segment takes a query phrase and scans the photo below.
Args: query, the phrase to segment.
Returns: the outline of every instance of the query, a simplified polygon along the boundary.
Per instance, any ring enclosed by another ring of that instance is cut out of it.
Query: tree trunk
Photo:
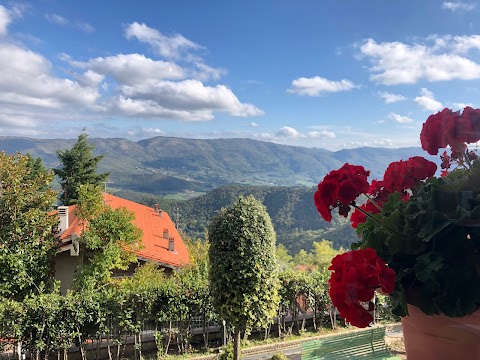
[[[110,343],[110,331],[111,330],[107,331],[107,349],[109,360],[112,360],[111,346]]]
[[[137,360],[137,354],[138,350],[137,343],[138,345],[137,340],[137,335],[135,331],[134,336],[134,359]]]
[[[17,350],[18,360],[22,360],[22,349],[21,340],[20,340],[18,341],[17,342]]]
[[[237,327],[239,326],[235,327],[234,342],[234,360],[240,360],[240,355],[241,349],[240,351],[241,337],[241,331],[239,327]]]
[[[173,322],[169,321],[169,326],[168,337],[167,344],[166,344],[164,352],[165,356],[167,356],[170,343],[172,334],[171,335],[172,329],[172,323]]]
[[[140,331],[138,335],[139,345],[139,359],[142,359],[142,331]]]
[[[206,319],[205,312],[203,312],[202,315],[202,333],[204,342],[204,346],[205,352],[208,348],[208,340],[206,330]]]
[[[278,338],[282,338],[281,320],[281,316],[279,312],[277,319],[278,334]]]
[[[77,326],[78,336],[79,344],[79,348],[81,355],[81,359],[84,360],[85,360],[85,355],[83,345],[81,334],[78,327]]]
[[[97,340],[96,358],[98,360],[100,359],[100,348],[102,341],[102,335],[98,335]]]

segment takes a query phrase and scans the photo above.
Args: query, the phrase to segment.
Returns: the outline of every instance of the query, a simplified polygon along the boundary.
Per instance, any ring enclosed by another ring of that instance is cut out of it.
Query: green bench
[[[338,335],[328,336],[320,339],[304,342],[301,346],[301,360],[320,359],[401,359],[391,355],[385,345],[385,327],[378,328],[370,328],[366,330],[356,331]]]

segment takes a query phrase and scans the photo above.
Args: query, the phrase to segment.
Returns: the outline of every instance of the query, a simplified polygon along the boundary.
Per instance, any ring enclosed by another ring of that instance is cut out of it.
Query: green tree
[[[97,156],[93,156],[93,151],[95,146],[88,143],[88,133],[82,132],[78,137],[77,141],[71,149],[61,150],[57,150],[57,156],[61,163],[61,167],[54,169],[54,173],[59,177],[62,190],[61,199],[63,205],[70,205],[78,202],[78,187],[83,184],[88,184],[99,185],[107,179],[110,173],[97,174],[97,167],[99,162],[103,159],[104,155]]]
[[[56,193],[49,186],[53,179],[53,174],[46,172],[34,172],[33,168],[29,166],[29,158],[20,154],[10,155],[0,152],[0,296],[21,301],[29,293],[38,291],[40,284],[51,284],[50,269],[50,261],[55,251],[54,243],[55,239],[54,232],[58,219],[53,215],[47,212],[53,208],[56,201]]]
[[[262,327],[268,325],[275,315],[279,304],[278,285],[279,285],[275,257],[275,234],[271,220],[264,206],[254,198],[250,196],[245,198],[241,197],[230,207],[222,209],[209,226],[208,231],[210,243],[209,253],[211,266],[210,271],[210,280],[214,306],[221,317],[234,327],[234,355],[235,359],[240,359],[240,337],[242,331],[247,331],[255,327]]]
[[[314,242],[313,245],[314,264],[322,268],[329,268],[331,261],[334,257],[342,252],[342,248],[340,251],[333,248],[332,244],[333,243],[327,240],[323,240],[319,242]]]
[[[309,253],[303,249],[302,249],[293,257],[293,261],[295,265],[313,265],[315,261],[314,256],[313,254]]]
[[[293,259],[286,248],[283,244],[279,244],[276,248],[276,257],[279,269],[281,271],[285,270],[292,267],[292,261]]]
[[[137,261],[136,256],[132,251],[141,248],[142,231],[133,224],[134,214],[124,208],[113,209],[102,202],[102,195],[98,187],[87,185],[79,187],[80,198],[79,203],[79,217],[83,222],[88,224],[82,234],[81,244],[86,249],[82,252],[83,264],[75,281],[77,290],[92,289],[96,286],[109,282],[111,271],[115,269],[126,270],[130,263]]]

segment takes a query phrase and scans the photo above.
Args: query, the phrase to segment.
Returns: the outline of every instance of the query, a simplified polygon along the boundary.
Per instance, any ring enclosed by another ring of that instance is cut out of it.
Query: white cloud
[[[202,118],[211,119],[213,111],[222,111],[227,112],[234,116],[246,117],[263,115],[265,113],[253,105],[241,103],[231,90],[224,85],[206,86],[201,82],[197,80],[185,80],[180,82],[162,81],[152,84],[141,84],[130,86],[122,86],[121,90],[124,96],[133,100],[138,99],[156,103],[160,107],[173,110],[187,111],[193,115],[192,120],[198,120],[196,115],[200,114]]]
[[[472,103],[454,103],[452,104],[453,110],[462,110],[466,107],[474,107]]]
[[[260,125],[259,124],[254,122],[250,122],[249,125],[251,127],[259,127]]]
[[[257,133],[253,136],[261,139],[270,141],[283,142],[291,140],[299,139],[303,139],[302,141],[309,139],[335,139],[336,137],[335,133],[326,130],[316,131],[310,131],[306,133],[300,132],[294,128],[288,126],[284,126],[279,129],[275,134],[263,132],[264,133]],[[306,144],[300,144],[303,146]]]
[[[212,111],[204,110],[190,111],[178,109],[172,109],[162,106],[158,103],[152,100],[138,99],[132,99],[121,96],[116,99],[113,99],[110,105],[110,110],[120,115],[135,117],[152,118],[165,118],[189,121],[204,121],[213,120],[214,117]]]
[[[90,70],[103,75],[111,75],[119,83],[123,85],[130,85],[151,83],[152,84],[165,79],[181,79],[185,77],[185,71],[179,66],[172,62],[157,60],[153,60],[140,54],[119,54],[114,56],[93,58],[86,62],[76,62],[71,60],[65,53],[62,57],[72,65],[81,68]]]
[[[4,36],[7,34],[8,30],[8,26],[10,23],[12,19],[11,18],[10,13],[4,6],[0,5],[0,36]]]
[[[386,139],[382,139],[374,141],[374,144],[378,146],[385,146],[389,147],[393,145],[393,141],[391,139],[385,138]]]
[[[22,48],[14,44],[0,43],[0,67],[2,70],[0,73],[0,97],[5,103],[53,108],[51,107],[60,107],[70,104],[75,104],[93,107],[99,96],[96,88],[83,86],[77,82],[64,78],[59,78],[51,75],[51,66],[50,62],[40,55],[31,51]]]
[[[39,121],[61,117],[62,121],[101,119],[107,116],[126,116],[134,118],[175,119],[186,121],[205,121],[212,120],[216,111],[239,117],[250,117],[264,115],[263,111],[252,104],[241,102],[230,88],[222,84],[208,86],[197,79],[218,80],[226,70],[212,67],[201,61],[191,61],[185,69],[172,61],[154,60],[139,54],[121,54],[78,61],[63,53],[59,58],[66,62],[61,70],[69,76],[58,76],[50,61],[38,53],[10,42],[0,42],[0,109],[0,116],[8,110],[26,108],[30,110],[19,117],[12,115],[9,119],[17,119],[16,124],[21,127],[32,126],[26,119],[35,119]],[[177,43],[180,35],[168,39],[171,51],[181,53],[185,48]],[[54,14],[49,14],[49,20],[73,27],[75,23]],[[3,9],[9,15],[8,11],[0,5],[0,22]],[[6,117],[0,118],[5,126]],[[10,20],[4,20],[5,28]],[[159,34],[154,29],[154,36]]]
[[[53,13],[51,14],[45,14],[45,19],[49,22],[58,25],[64,26],[69,24],[69,20],[64,17],[60,15]]]
[[[104,75],[95,72],[91,70],[88,70],[80,76],[78,77],[78,81],[82,84],[86,86],[96,87],[97,86],[105,79]]]
[[[140,137],[144,137],[161,136],[166,134],[165,132],[158,128],[138,128],[140,129],[131,130],[127,131],[127,134],[131,137],[136,137],[136,138]]]
[[[292,87],[288,91],[288,92],[297,94],[301,95],[318,96],[324,93],[335,92],[348,91],[358,87],[350,81],[345,79],[338,81],[334,81],[324,78],[316,76],[312,78],[305,78],[303,77],[292,81]]]
[[[170,59],[179,59],[182,55],[187,54],[191,50],[195,50],[202,49],[203,47],[179,34],[176,34],[171,36],[167,36],[155,29],[148,27],[145,23],[140,24],[135,21],[127,26],[125,33],[127,39],[135,38],[142,42],[148,43],[152,48],[156,50],[160,56]]]
[[[214,81],[218,80],[228,72],[224,69],[220,68],[214,68],[200,62],[194,62],[195,68],[192,72],[193,77],[198,80],[203,81],[214,80]]]
[[[369,58],[373,64],[370,69],[372,73],[370,80],[387,85],[408,84],[413,84],[422,79],[430,81],[439,81],[457,79],[468,80],[480,78],[480,65],[473,61],[456,53],[454,47],[450,52],[446,52],[446,43],[437,40],[433,46],[428,46],[424,44],[415,44],[411,45],[398,42],[392,42],[378,43],[371,39],[367,39],[360,47],[361,54]],[[449,48],[460,43],[460,38],[452,38],[453,43],[448,44]],[[432,37],[426,40],[436,40]],[[467,40],[464,37],[462,41]]]
[[[431,111],[433,112],[441,110],[443,106],[440,102],[434,99],[434,96],[432,92],[425,88],[421,88],[421,96],[415,98],[415,102],[420,106],[421,106],[423,110]]]
[[[78,22],[74,25],[76,25],[76,27],[84,32],[88,33],[92,33],[95,32],[95,28],[90,24],[85,22]]]
[[[457,1],[458,2],[452,2],[444,1],[442,5],[442,8],[448,10],[455,11],[459,10],[468,11],[473,10],[476,6],[476,4]]]
[[[451,46],[455,52],[462,54],[468,53],[471,49],[480,49],[480,35],[472,35],[470,36],[461,36],[447,37],[443,37],[443,39],[445,46]]]
[[[291,127],[285,126],[281,128],[280,129],[276,134],[277,137],[296,138],[303,136],[295,129]]]
[[[407,99],[405,96],[401,95],[394,94],[386,92],[379,92],[378,95],[383,98],[386,104],[388,104],[406,100]]]
[[[323,130],[321,131],[311,131],[307,133],[307,137],[314,138],[327,138],[331,139],[336,138],[336,137],[335,133],[330,131]]]
[[[406,116],[402,116],[398,114],[394,113],[391,113],[387,116],[392,120],[393,120],[398,123],[405,124],[414,122],[414,120]]]
[[[76,21],[71,21],[68,19],[58,14],[52,13],[47,13],[49,14],[45,14],[45,19],[50,23],[65,27],[73,27],[78,29],[86,33],[92,33],[96,30],[95,29],[92,25],[86,22]]]

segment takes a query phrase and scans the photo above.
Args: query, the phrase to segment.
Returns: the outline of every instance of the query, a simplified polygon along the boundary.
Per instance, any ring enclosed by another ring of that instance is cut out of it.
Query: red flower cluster
[[[434,175],[437,169],[437,165],[433,162],[429,161],[424,158],[419,156],[409,158],[407,161],[400,161],[391,163],[385,172],[383,182],[386,191],[393,193],[397,191],[400,192],[410,189],[416,184]]]
[[[417,183],[434,175],[437,168],[436,164],[423,158],[417,156],[404,161],[400,161],[391,163],[384,174],[384,180],[380,181],[373,180],[370,186],[367,180],[369,173],[363,167],[346,164],[342,166],[339,170],[335,170],[326,175],[322,182],[318,183],[318,188],[314,196],[314,201],[317,209],[323,218],[327,221],[331,221],[332,218],[331,211],[338,206],[340,215],[347,216],[351,209],[350,205],[355,205],[356,198],[361,194],[367,194],[375,201],[376,205],[369,200],[353,213],[351,217],[352,226],[355,228],[361,223],[366,222],[366,214],[360,210],[373,214],[380,213],[379,205],[381,207],[384,202],[388,200],[389,195],[397,191],[403,193],[405,202],[408,198],[408,193],[404,190],[412,189]]]
[[[357,166],[346,163],[338,170],[334,170],[325,176],[322,182],[318,183],[318,188],[314,196],[314,201],[318,211],[325,220],[329,222],[332,218],[331,212],[334,208],[339,207],[339,213],[346,217],[350,210],[350,204],[361,194],[367,192],[370,186],[367,180],[370,172],[365,170],[362,166]]]
[[[352,251],[336,256],[333,260],[329,269],[334,271],[329,280],[330,287],[329,293],[333,303],[343,317],[351,324],[358,327],[367,327],[374,319],[368,311],[373,309],[373,304],[370,300],[374,297],[374,289],[381,288],[385,294],[391,293],[395,287],[395,274],[394,270],[386,266],[385,262],[379,257],[374,249],[369,248],[365,249]],[[368,310],[361,305],[368,302]]]
[[[424,124],[420,136],[422,148],[432,155],[437,155],[440,148],[445,148],[449,145],[452,149],[452,158],[460,158],[460,146],[464,147],[464,143],[474,143],[480,140],[480,109],[474,109],[470,107],[466,107],[461,115],[460,112],[452,112],[452,110],[447,108],[442,111],[430,116]]]

